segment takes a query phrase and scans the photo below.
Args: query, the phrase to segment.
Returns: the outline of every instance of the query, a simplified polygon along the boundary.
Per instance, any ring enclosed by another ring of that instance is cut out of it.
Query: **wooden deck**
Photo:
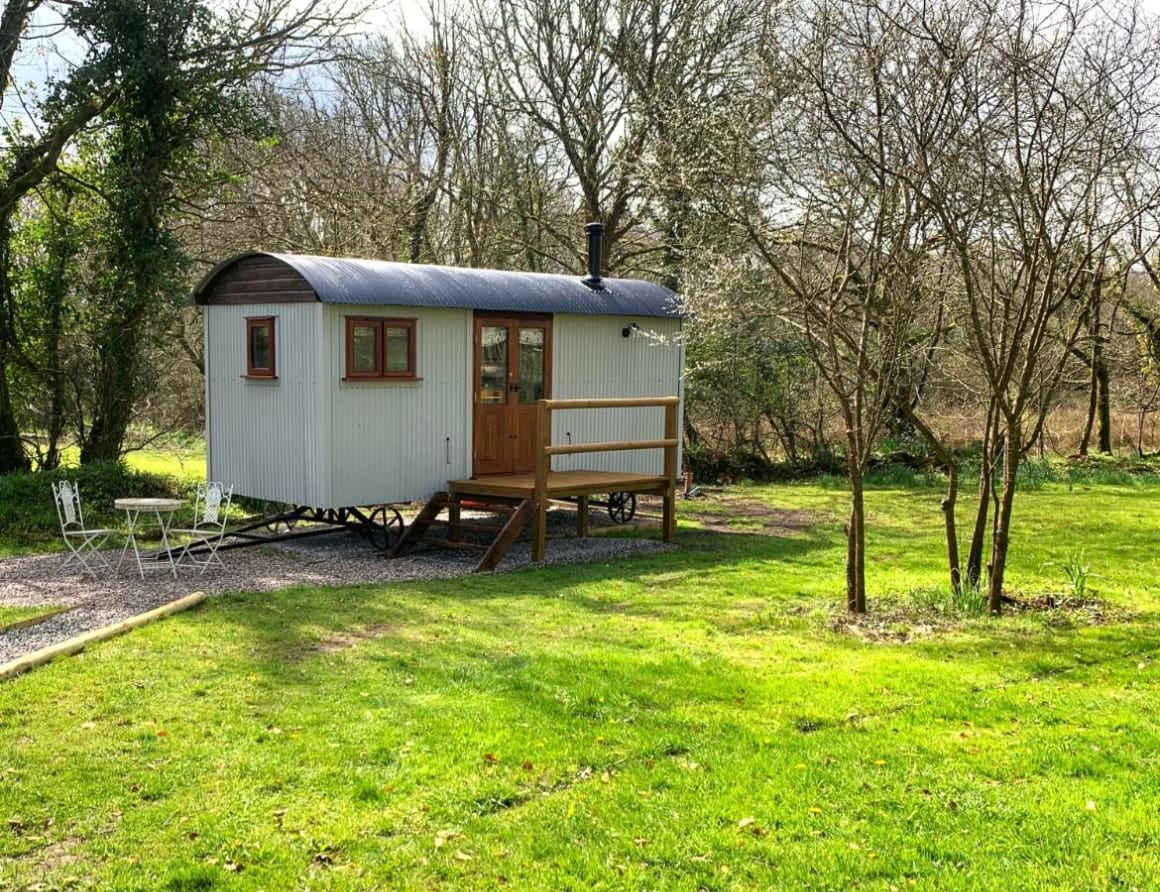
[[[679,435],[679,396],[632,398],[539,400],[536,405],[535,473],[502,474],[448,481],[448,490],[435,493],[395,545],[391,555],[400,556],[427,539],[426,533],[436,522],[447,526],[448,534],[444,546],[486,550],[477,570],[493,570],[528,523],[532,523],[532,560],[544,561],[547,537],[547,512],[551,499],[575,498],[578,504],[577,535],[587,536],[589,496],[610,493],[659,494],[662,498],[662,539],[672,543],[676,528],[675,500]],[[554,410],[595,409],[633,409],[662,407],[664,428],[662,439],[552,445],[551,440],[551,414]],[[663,449],[663,474],[646,474],[587,470],[551,471],[553,456],[643,450]],[[487,504],[493,512],[511,515],[502,527],[491,526],[498,534],[489,547],[459,540],[459,530],[469,527],[462,519],[462,504],[475,501]],[[439,518],[446,511],[446,522]]]
[[[548,471],[546,493],[548,498],[571,498],[615,492],[664,493],[667,483],[665,476],[586,470]],[[487,476],[478,478],[449,481],[449,490],[453,497],[469,498],[473,495],[523,500],[535,497],[536,475],[532,473],[519,474]]]

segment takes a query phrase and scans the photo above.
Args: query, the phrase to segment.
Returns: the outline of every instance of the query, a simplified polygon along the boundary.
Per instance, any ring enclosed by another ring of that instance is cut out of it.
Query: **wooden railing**
[[[552,456],[647,449],[664,449],[663,478],[663,517],[662,534],[665,542],[671,542],[675,534],[675,500],[679,438],[679,397],[672,396],[651,398],[567,399],[540,400],[537,404],[537,437],[535,483],[535,514],[532,555],[534,561],[543,561],[546,545],[548,482]],[[664,423],[662,439],[614,441],[583,444],[552,445],[551,441],[552,411],[578,409],[643,408],[664,408]],[[580,496],[581,528],[586,528],[587,496]]]

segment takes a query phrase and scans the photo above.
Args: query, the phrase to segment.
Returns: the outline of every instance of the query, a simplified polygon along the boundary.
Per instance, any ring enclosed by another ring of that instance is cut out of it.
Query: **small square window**
[[[259,378],[276,378],[275,351],[275,317],[247,317],[246,322],[246,377]]]
[[[392,379],[414,379],[416,375],[415,334],[416,327],[414,319],[395,319],[367,317],[348,317],[346,324],[346,378],[357,380]]]

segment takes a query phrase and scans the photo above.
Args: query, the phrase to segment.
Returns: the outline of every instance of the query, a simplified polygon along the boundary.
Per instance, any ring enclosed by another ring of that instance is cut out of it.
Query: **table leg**
[[[156,512],[161,535],[161,539],[162,547],[165,551],[170,565],[170,571],[173,577],[177,579],[177,567],[168,539],[168,529],[172,522],[174,514],[169,511],[167,520],[162,511]]]
[[[134,509],[126,509],[127,521],[127,534],[126,541],[117,564],[116,572],[119,574],[122,562],[131,547],[137,563],[139,573],[142,579],[144,578],[144,573],[141,561],[137,542],[135,536],[135,530],[138,519],[139,511]]]

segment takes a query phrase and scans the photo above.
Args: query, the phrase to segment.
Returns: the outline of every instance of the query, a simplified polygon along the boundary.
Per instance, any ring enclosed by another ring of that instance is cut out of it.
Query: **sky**
[[[16,89],[7,91],[0,112],[0,124],[36,129],[34,110],[50,80],[84,57],[85,47],[77,38],[62,27],[62,6],[50,2],[35,13],[33,23],[13,65],[12,76]],[[348,0],[348,5],[355,8],[361,5],[368,7],[356,31],[363,33],[389,33],[404,23],[413,28],[421,28],[425,20],[426,0]],[[214,0],[209,0],[210,5],[217,5]]]
[[[24,42],[13,68],[13,80],[19,89],[7,91],[0,113],[0,123],[10,126],[15,123],[26,128],[35,128],[35,117],[32,112],[48,81],[67,66],[83,57],[84,47],[71,35],[61,28],[61,6],[51,1],[36,13],[30,40]],[[357,30],[363,33],[389,33],[404,24],[416,30],[423,29],[426,19],[427,0],[347,0],[350,6],[366,5],[367,10]],[[1160,16],[1160,0],[1139,0],[1141,8],[1153,15]],[[1103,0],[1109,8],[1116,7],[1122,0]],[[221,0],[222,5],[234,5],[240,0]],[[219,0],[209,0],[212,6]]]

